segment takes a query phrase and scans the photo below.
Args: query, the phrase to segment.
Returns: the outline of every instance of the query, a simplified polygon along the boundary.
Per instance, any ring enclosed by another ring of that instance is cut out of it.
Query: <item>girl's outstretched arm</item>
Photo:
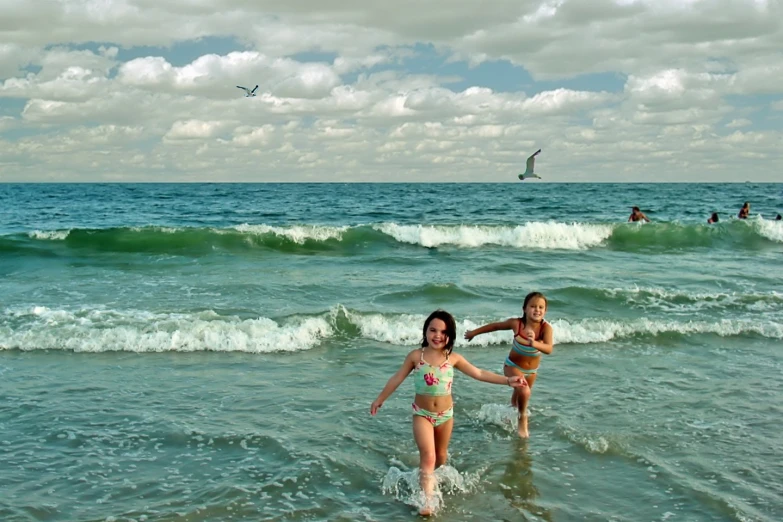
[[[487,324],[473,330],[465,331],[464,338],[469,341],[477,335],[502,330],[515,330],[517,319],[511,318],[504,321]]]
[[[477,380],[493,384],[506,385],[513,387],[522,387],[528,385],[523,376],[514,376],[508,377],[475,367],[462,356],[458,354],[451,354],[453,366],[465,374]]]
[[[422,352],[418,349],[411,352],[406,356],[405,360],[400,368],[388,381],[376,399],[371,405],[371,409],[370,413],[374,416],[381,407],[387,398],[394,392],[407,376],[414,368],[416,363],[416,357]]]

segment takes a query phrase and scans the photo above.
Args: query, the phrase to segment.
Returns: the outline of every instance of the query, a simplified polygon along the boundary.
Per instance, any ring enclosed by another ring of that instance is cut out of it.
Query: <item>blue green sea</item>
[[[773,220],[783,209],[783,184],[521,184],[0,184],[0,519],[4,521],[417,521],[417,452],[411,432],[412,383],[405,382],[374,418],[369,405],[420,338],[423,319],[436,307],[456,316],[459,336],[455,349],[479,367],[500,372],[511,341],[510,332],[487,333],[466,344],[461,334],[481,324],[520,315],[523,296],[534,289],[547,295],[556,344],[553,355],[544,357],[530,406],[530,441],[518,439],[508,388],[474,381],[458,373],[455,380],[455,425],[448,464],[437,472],[443,501],[435,521],[783,521],[783,351],[783,222]],[[640,206],[652,223],[626,223],[632,205]],[[752,203],[749,220],[734,219],[744,200]],[[721,216],[718,225],[705,223],[714,210]]]

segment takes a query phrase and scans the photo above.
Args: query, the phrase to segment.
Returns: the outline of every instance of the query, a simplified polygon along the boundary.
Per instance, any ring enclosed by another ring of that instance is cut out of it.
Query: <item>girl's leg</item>
[[[518,433],[520,437],[525,438],[529,437],[527,417],[527,405],[529,401],[531,391],[530,387],[536,375],[526,376],[520,369],[512,366],[504,365],[504,373],[507,377],[514,376],[524,376],[529,386],[515,389],[512,396],[512,405],[516,407],[518,411]]]
[[[517,398],[517,393],[515,388],[512,392],[511,399],[511,406],[515,408],[517,407],[517,403],[518,399]]]
[[[435,469],[445,464],[448,457],[448,448],[453,428],[453,419],[450,420],[434,428],[435,452],[436,456]]]
[[[521,438],[529,438],[527,408],[531,392],[529,383],[528,386],[518,389],[518,401],[517,405],[518,409],[518,433]]]
[[[424,515],[428,515],[432,513],[430,502],[434,493],[434,471],[436,464],[436,458],[435,429],[431,422],[422,416],[413,415],[413,430],[414,438],[418,448],[420,456],[420,485],[425,497],[425,503],[420,510],[420,514]]]
[[[536,374],[529,375],[526,375],[527,386],[519,390],[520,403],[519,404],[519,419],[518,432],[520,437],[527,438],[529,437],[527,409],[532,392],[532,387],[536,378]]]
[[[508,377],[520,375],[523,375],[519,369],[509,366],[503,365],[504,375]],[[519,396],[516,388],[512,390],[511,401],[511,406],[517,408],[518,406]]]

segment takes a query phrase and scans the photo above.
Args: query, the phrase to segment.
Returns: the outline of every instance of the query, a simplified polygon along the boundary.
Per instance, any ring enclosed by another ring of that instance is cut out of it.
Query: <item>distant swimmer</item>
[[[541,153],[541,149],[539,149],[531,155],[527,160],[526,165],[526,169],[524,173],[518,175],[519,180],[524,180],[530,178],[542,179],[534,172],[535,156]]]
[[[719,221],[718,213],[717,212],[713,212],[711,216],[707,221],[708,224],[718,223]]]
[[[638,206],[632,207],[632,212],[628,218],[628,222],[636,222],[641,221],[650,222],[650,219],[642,212],[640,210]]]
[[[780,221],[783,217],[782,218],[781,214],[777,214],[776,218],[775,219],[776,221]]]
[[[749,217],[750,207],[750,203],[746,201],[743,205],[739,212],[737,216],[740,219],[746,219]]]
[[[245,91],[245,97],[254,97],[256,96],[255,91],[257,90],[258,86],[257,84],[252,90],[242,86],[236,86],[236,87]]]

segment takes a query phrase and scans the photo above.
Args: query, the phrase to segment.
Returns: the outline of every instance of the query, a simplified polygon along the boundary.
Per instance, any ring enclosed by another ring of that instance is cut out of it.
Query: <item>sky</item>
[[[394,0],[282,0],[0,0],[0,182],[516,182],[528,155],[541,148],[535,167],[543,182],[783,182],[783,0]],[[236,86],[258,87],[255,97],[247,97]]]

